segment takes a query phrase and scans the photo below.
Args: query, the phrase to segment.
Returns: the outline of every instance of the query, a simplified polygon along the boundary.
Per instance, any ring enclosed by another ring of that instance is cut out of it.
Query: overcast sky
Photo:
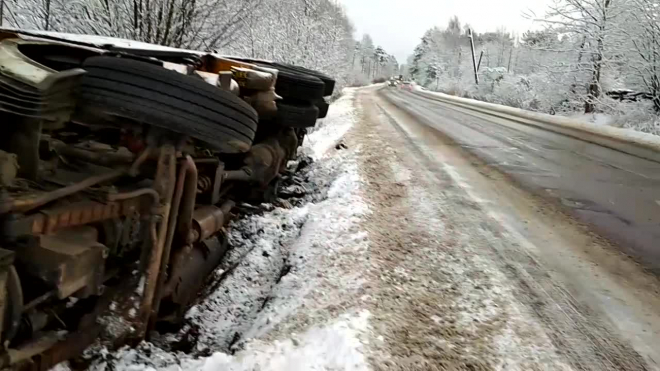
[[[362,34],[368,33],[373,37],[375,45],[380,45],[389,53],[394,55],[400,63],[404,63],[420,40],[426,30],[436,25],[445,28],[450,16],[457,15],[463,24],[468,22],[478,32],[493,31],[502,25],[508,29],[521,33],[534,26],[532,21],[524,18],[522,13],[532,9],[539,17],[543,15],[547,5],[552,3],[552,0],[339,0],[346,8],[348,14],[356,28],[356,39],[360,39]]]

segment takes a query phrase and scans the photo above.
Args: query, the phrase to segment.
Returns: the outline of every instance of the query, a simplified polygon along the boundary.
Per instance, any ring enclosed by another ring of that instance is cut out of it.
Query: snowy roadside
[[[648,102],[633,102],[625,103],[617,102],[616,105],[610,108],[608,113],[558,112],[555,117],[565,117],[586,124],[602,127],[610,127],[624,129],[628,131],[644,133],[647,134],[660,135],[660,121],[656,115],[652,113],[652,103]],[[436,94],[441,95],[445,93],[429,89],[416,84],[414,84],[414,90],[428,94]],[[468,98],[475,100],[488,103],[502,105],[507,107],[518,108],[518,106],[513,106],[486,99]],[[545,113],[523,108],[520,108],[528,112]]]
[[[358,228],[359,219],[369,211],[358,193],[361,186],[354,150],[336,145],[357,119],[353,108],[355,89],[346,89],[344,95],[332,105],[329,114],[306,139],[302,152],[316,161],[303,172],[308,193],[298,206],[290,208],[276,208],[268,212],[243,218],[232,226],[230,237],[232,250],[215,275],[222,278],[205,298],[187,313],[187,325],[177,334],[169,334],[133,349],[127,347],[116,352],[99,349],[87,352],[95,359],[90,370],[258,370],[368,370],[363,349],[370,313],[356,306],[363,281],[360,268],[367,258],[367,234]]]

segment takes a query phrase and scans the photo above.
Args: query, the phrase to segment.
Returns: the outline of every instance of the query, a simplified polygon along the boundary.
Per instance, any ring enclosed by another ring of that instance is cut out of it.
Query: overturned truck
[[[79,354],[96,340],[114,346],[143,340],[158,325],[178,325],[210,274],[221,261],[227,249],[226,225],[233,218],[236,203],[270,201],[277,193],[278,180],[288,161],[295,157],[308,129],[328,113],[326,98],[333,93],[334,81],[321,73],[290,65],[166,48],[60,35],[0,30],[0,220],[0,328],[1,334],[0,369],[45,369]]]

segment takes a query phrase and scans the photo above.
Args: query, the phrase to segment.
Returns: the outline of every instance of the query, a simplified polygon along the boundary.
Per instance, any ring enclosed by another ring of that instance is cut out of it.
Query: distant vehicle
[[[413,90],[413,86],[412,82],[408,81],[404,81],[400,84],[400,88],[404,90],[411,91]]]

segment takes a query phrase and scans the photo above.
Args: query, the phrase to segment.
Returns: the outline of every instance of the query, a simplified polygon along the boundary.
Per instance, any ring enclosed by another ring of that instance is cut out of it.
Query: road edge
[[[497,117],[503,118],[539,128],[612,149],[651,161],[660,163],[660,136],[624,129],[597,125],[583,122],[573,119],[528,111],[516,108],[464,98],[447,95],[447,94],[417,90],[413,93],[419,96]]]

